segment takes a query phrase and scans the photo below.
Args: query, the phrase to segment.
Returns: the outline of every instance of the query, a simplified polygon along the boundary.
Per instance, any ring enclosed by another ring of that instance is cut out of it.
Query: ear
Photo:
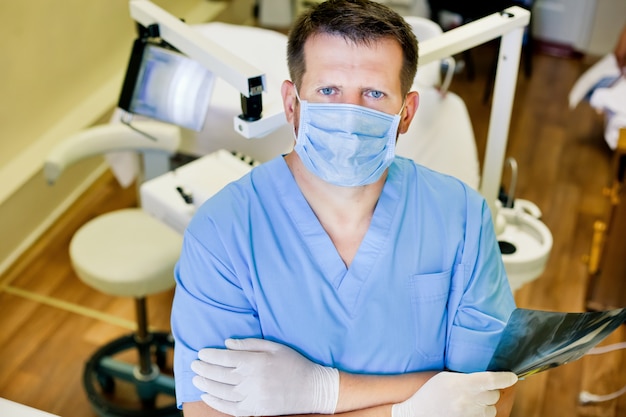
[[[281,93],[283,101],[283,105],[286,119],[289,124],[294,124],[294,119],[296,111],[296,106],[297,100],[295,94],[293,82],[286,80],[282,83],[281,89]]]
[[[407,94],[404,108],[399,125],[398,130],[398,134],[403,134],[407,132],[410,124],[416,112],[419,105],[419,95],[416,91],[412,91]]]

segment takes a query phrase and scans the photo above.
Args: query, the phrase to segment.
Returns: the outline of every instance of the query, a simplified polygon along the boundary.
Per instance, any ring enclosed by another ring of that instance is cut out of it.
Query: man
[[[517,382],[514,374],[484,372],[514,305],[494,233],[490,213],[483,198],[460,181],[393,155],[398,134],[406,132],[418,106],[418,93],[409,92],[417,67],[417,43],[409,25],[388,7],[366,0],[329,0],[299,18],[289,36],[288,58],[291,80],[281,86],[287,120],[294,125],[295,150],[255,168],[250,174],[223,189],[200,208],[185,234],[182,254],[176,269],[177,288],[172,313],[177,398],[186,416],[311,414],[318,413],[369,416],[494,416],[501,391]],[[512,397],[507,394],[503,414],[510,412]]]

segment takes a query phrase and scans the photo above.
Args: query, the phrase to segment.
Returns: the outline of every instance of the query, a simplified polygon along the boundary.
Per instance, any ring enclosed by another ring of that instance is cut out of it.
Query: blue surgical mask
[[[325,181],[334,185],[350,187],[366,185],[377,181],[391,164],[395,156],[395,146],[400,118],[399,114],[393,115],[353,104],[333,103],[311,103],[298,97],[300,104],[299,128],[294,149],[308,170]]]

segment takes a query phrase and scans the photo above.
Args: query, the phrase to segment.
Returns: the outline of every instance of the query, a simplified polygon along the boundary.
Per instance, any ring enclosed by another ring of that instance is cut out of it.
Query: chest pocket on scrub
[[[416,339],[416,350],[429,362],[441,362],[444,356],[447,321],[447,304],[451,281],[451,269],[440,273],[422,274],[414,275],[409,278],[408,285],[411,298],[411,303]]]

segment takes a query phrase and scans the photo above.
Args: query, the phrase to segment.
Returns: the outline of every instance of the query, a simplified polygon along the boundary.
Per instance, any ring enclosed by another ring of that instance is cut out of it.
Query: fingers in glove
[[[467,374],[468,379],[475,388],[476,386],[476,391],[487,391],[507,388],[515,384],[518,379],[514,373],[510,372],[479,372],[471,374]]]
[[[217,399],[230,402],[238,402],[243,400],[246,397],[237,391],[236,386],[224,384],[201,377],[196,375],[192,378],[192,382],[195,387],[214,398]]]
[[[225,367],[236,368],[243,364],[248,363],[255,357],[259,355],[258,353],[246,351],[237,351],[225,349],[209,348],[203,348],[198,353],[198,358],[204,362]]]
[[[198,360],[191,362],[191,369],[198,375],[204,378],[225,384],[236,385],[241,383],[243,378],[242,375],[235,371],[236,368],[232,368],[216,365]]]
[[[496,407],[494,406],[485,406],[483,410],[483,416],[486,417],[496,417],[497,411]]]
[[[475,400],[477,404],[487,406],[495,405],[499,401],[500,397],[500,390],[490,390],[488,391],[483,391],[478,393]]]

